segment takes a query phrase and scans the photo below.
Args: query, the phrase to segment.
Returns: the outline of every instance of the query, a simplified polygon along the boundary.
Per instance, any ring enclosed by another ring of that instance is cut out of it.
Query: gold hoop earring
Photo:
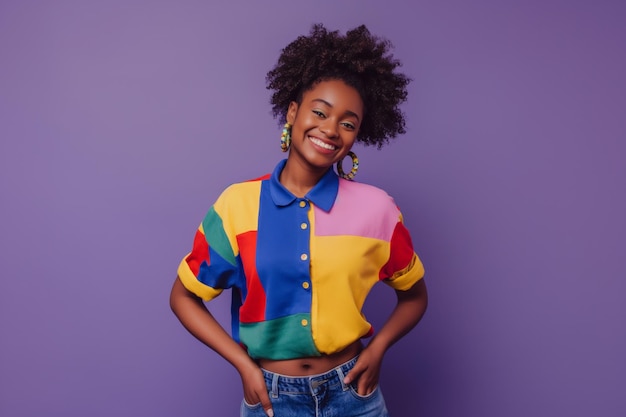
[[[289,150],[291,139],[291,124],[287,123],[286,123],[283,128],[280,141],[281,147],[282,152],[286,152]]]
[[[352,168],[350,172],[346,174],[342,168],[342,162],[341,160],[337,162],[337,171],[339,176],[347,180],[353,180],[357,172],[359,166],[359,162],[358,158],[355,153],[349,151],[346,156],[350,156],[352,160]]]

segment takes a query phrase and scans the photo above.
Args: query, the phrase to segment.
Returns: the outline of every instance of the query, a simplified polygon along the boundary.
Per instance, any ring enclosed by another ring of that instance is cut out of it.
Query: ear
[[[293,125],[295,121],[298,109],[298,103],[294,101],[292,101],[289,105],[288,110],[286,116],[286,120],[289,124]]]

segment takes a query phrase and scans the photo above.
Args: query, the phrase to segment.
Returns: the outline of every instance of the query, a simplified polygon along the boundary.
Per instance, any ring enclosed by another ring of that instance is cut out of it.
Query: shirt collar
[[[318,207],[327,212],[331,209],[337,196],[339,183],[339,178],[333,169],[329,169],[313,188],[304,197],[309,200]],[[277,164],[269,180],[270,191],[273,202],[278,206],[287,206],[297,199],[296,197],[279,182],[279,177],[287,161],[285,158]]]

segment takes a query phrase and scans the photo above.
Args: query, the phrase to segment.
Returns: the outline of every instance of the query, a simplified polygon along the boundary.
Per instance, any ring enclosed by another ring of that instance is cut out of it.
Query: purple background
[[[283,46],[318,22],[342,31],[362,23],[393,41],[405,72],[414,79],[406,107],[409,133],[384,150],[356,147],[362,163],[357,180],[381,186],[397,199],[427,270],[431,304],[423,323],[388,353],[381,378],[390,411],[396,416],[520,416],[619,417],[626,415],[626,283],[624,270],[626,223],[626,110],[625,3],[621,1],[315,1],[212,2],[190,1],[4,1],[0,2],[0,415],[9,417],[74,416],[236,416],[241,396],[239,377],[230,366],[187,334],[168,309],[168,295],[178,262],[191,245],[194,230],[214,198],[227,184],[269,172],[280,158],[278,125],[271,117],[263,78]],[[367,302],[367,314],[379,326],[393,304],[393,293],[381,285]],[[217,317],[227,323],[229,296],[212,303]]]

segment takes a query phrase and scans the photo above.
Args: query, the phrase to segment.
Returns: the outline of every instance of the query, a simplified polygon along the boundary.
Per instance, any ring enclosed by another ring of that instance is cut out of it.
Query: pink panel
[[[399,217],[400,213],[392,198],[382,190],[373,186],[344,180],[340,180],[337,198],[331,210],[332,216],[315,206],[315,236],[329,236],[346,235],[368,237],[389,241]]]

